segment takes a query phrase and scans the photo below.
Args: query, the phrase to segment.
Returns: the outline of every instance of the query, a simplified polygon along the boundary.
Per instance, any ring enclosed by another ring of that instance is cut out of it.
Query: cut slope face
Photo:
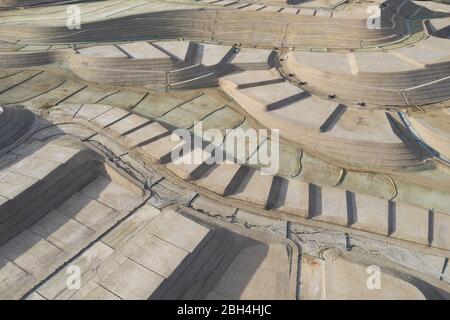
[[[414,131],[418,134],[419,138],[426,142],[430,146],[443,158],[448,162],[450,158],[450,129],[448,125],[448,118],[450,115],[450,109],[445,109],[424,113],[413,114],[408,118]]]
[[[11,162],[7,167],[2,169],[1,176],[1,184],[2,188],[0,192],[3,199],[0,209],[1,222],[0,231],[0,243],[6,242],[13,236],[32,225],[36,221],[49,212],[53,207],[58,205],[68,197],[96,176],[100,172],[99,158],[92,152],[50,144],[45,146],[32,155],[24,156],[28,151],[23,149],[21,154],[10,154]]]
[[[34,114],[28,111],[19,108],[5,107],[0,107],[0,152],[4,149],[10,146],[15,143],[26,135],[32,128],[35,123],[35,118]]]

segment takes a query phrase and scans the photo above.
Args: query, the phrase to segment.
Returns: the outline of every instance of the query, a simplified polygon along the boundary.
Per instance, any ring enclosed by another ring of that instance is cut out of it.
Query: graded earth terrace
[[[444,1],[374,0],[313,0],[307,1],[273,0],[116,0],[102,1],[0,0],[0,299],[428,299],[450,299],[450,5]],[[222,153],[227,162],[178,162],[172,152],[180,146],[182,131],[201,143],[180,153],[183,160],[199,155],[208,160]],[[270,175],[260,153],[276,149],[278,170]],[[194,128],[200,121],[204,130],[213,129],[221,134],[221,141],[209,144]],[[280,132],[252,142],[248,134],[262,129]],[[380,287],[371,288],[367,282],[372,270],[379,273]],[[77,289],[68,281],[74,267],[81,272]],[[374,24],[373,6],[381,13]]]

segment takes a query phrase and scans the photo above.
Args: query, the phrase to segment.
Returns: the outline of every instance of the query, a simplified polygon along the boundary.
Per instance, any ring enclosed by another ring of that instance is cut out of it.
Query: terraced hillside
[[[0,1],[0,53],[0,284],[0,299],[334,299],[338,298],[449,299],[450,290],[450,160],[449,141],[450,43],[447,35],[450,12],[445,4],[403,0],[375,1],[380,10],[380,28],[369,28],[367,8],[375,2],[314,0],[306,3],[276,0],[257,1],[122,1]],[[369,265],[378,265],[390,284],[371,292],[365,285]],[[75,3],[81,11],[81,28],[67,28],[68,6]],[[67,273],[75,266],[81,270],[81,285],[76,291],[67,286]],[[205,129],[219,138],[205,140]]]

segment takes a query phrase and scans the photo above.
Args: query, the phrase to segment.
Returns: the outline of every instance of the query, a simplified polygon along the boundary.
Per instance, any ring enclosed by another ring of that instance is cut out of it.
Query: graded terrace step
[[[198,43],[188,41],[156,42],[151,44],[142,41],[115,45],[102,45],[82,48],[78,50],[79,54],[73,54],[67,61],[72,71],[80,78],[93,82],[105,84],[106,83],[149,87],[159,90],[197,88],[216,85],[218,76],[229,71],[233,67],[247,69],[267,69],[269,58],[271,54],[271,50],[253,49],[241,49],[229,46]]]
[[[286,72],[308,84],[308,86],[324,95],[329,95],[333,94],[341,99],[352,101],[360,101],[380,105],[405,106],[427,104],[446,100],[450,96],[440,87],[445,87],[450,69],[450,55],[443,39],[432,37],[413,45],[388,51],[366,52],[322,52],[290,51],[280,62]]]
[[[305,300],[326,299],[330,300],[337,299],[362,299],[373,300],[382,299],[386,300],[405,299],[419,300],[430,299],[438,299],[439,294],[436,294],[420,281],[413,276],[386,268],[381,269],[381,277],[387,281],[386,286],[383,286],[377,290],[368,290],[364,281],[367,277],[368,266],[360,263],[358,260],[359,256],[353,257],[351,253],[345,253],[335,252],[329,249],[324,249],[323,257],[319,258],[312,256],[304,255],[301,262],[302,268],[301,280],[303,284],[300,299]]]
[[[280,128],[280,134],[287,139],[299,143],[309,149],[317,151],[326,156],[361,165],[395,167],[405,167],[419,165],[423,159],[422,151],[407,132],[395,114],[379,110],[367,110],[356,107],[350,107],[333,101],[320,98],[288,82],[277,78],[275,71],[248,71],[225,76],[220,79],[221,88],[256,119],[269,128]],[[253,75],[258,76],[250,83],[246,83]]]

